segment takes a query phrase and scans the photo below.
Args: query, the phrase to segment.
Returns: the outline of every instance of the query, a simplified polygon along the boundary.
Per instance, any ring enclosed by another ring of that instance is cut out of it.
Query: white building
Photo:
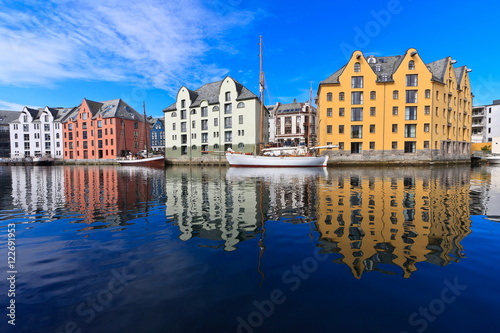
[[[18,118],[10,123],[10,131],[11,153],[11,158],[19,158],[41,156],[49,156],[58,159],[63,159],[63,140],[61,118],[69,112],[72,108],[51,108],[47,107],[38,109],[24,107]]]
[[[265,107],[261,113],[261,103],[258,97],[237,81],[228,76],[221,81],[206,84],[194,91],[183,86],[179,89],[175,103],[164,109],[166,156],[167,160],[184,159],[191,159],[196,158],[200,160],[214,158],[207,152],[214,151],[224,151],[230,148],[236,151],[243,152],[259,151],[261,147],[260,143],[268,143],[268,113]]]
[[[500,137],[500,100],[494,100],[492,104],[488,105],[480,106],[474,106],[472,112],[472,136],[471,141],[479,143],[482,142],[492,142],[493,137]]]

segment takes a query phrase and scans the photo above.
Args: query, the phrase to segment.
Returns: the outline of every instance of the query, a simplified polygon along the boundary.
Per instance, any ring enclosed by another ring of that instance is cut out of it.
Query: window
[[[353,76],[351,79],[351,88],[363,88],[363,76]]]
[[[327,94],[327,101],[332,101],[332,93],[330,92],[328,93]]]
[[[392,124],[392,133],[397,133],[398,131],[398,125],[396,124]]]
[[[393,93],[393,99],[399,99],[399,92],[398,90],[394,90]]]
[[[85,120],[87,119],[87,113],[82,113],[82,118],[80,119]]]
[[[201,129],[204,130],[208,130],[208,119],[205,119],[201,121]]]
[[[207,117],[208,115],[208,107],[201,107],[201,116],[203,117]]]
[[[375,100],[376,98],[376,91],[371,91],[370,94],[370,98],[371,100]]]
[[[429,132],[430,130],[430,125],[429,123],[425,123],[424,126],[424,132]]]
[[[186,122],[182,122],[181,125],[181,132],[187,132],[187,124]]]
[[[381,65],[378,65],[378,63],[375,67],[375,71],[378,72],[382,71],[381,70]]]
[[[239,124],[244,124],[244,120],[243,115],[239,115],[238,119],[239,117]]]
[[[44,131],[50,131],[50,124],[44,124]]]
[[[357,154],[361,153],[361,149],[362,143],[360,142],[352,142],[351,145],[351,153],[353,154]]]
[[[417,86],[418,84],[418,75],[416,74],[407,74],[406,77],[406,86]]]
[[[176,128],[176,123],[172,123],[172,130],[174,130],[175,132]]]
[[[425,92],[425,98],[430,98],[431,96],[431,94],[430,89],[426,89]]]
[[[405,141],[404,145],[404,152],[407,153],[414,153],[416,150],[416,142],[414,141]]]
[[[376,107],[370,107],[370,116],[376,116]]]
[[[332,108],[327,108],[327,112],[326,113],[327,117],[332,117]]]
[[[185,102],[185,100],[181,100],[181,108],[185,108],[186,103],[185,105],[186,100]]]
[[[429,147],[429,141],[424,141],[423,144],[424,149],[428,149]]]
[[[181,110],[181,119],[185,119],[187,118],[187,114],[186,110]]]
[[[362,138],[362,125],[351,125],[351,138]]]
[[[231,93],[229,92],[225,92],[225,101],[231,101]]]
[[[327,125],[327,134],[332,134],[332,125]]]
[[[417,103],[417,90],[406,90],[406,103]]]
[[[392,115],[398,115],[398,106],[394,106],[392,110]]]
[[[344,125],[339,125],[339,134],[344,134]]]
[[[429,115],[430,113],[430,105],[429,107],[428,105],[424,107],[424,113],[425,115]]]
[[[373,124],[370,125],[370,131],[369,129],[370,133],[375,133],[375,125]]]
[[[345,108],[339,108],[339,116],[344,117],[345,115]]]
[[[339,144],[339,150],[344,150],[344,142],[339,142],[338,146]]]
[[[351,121],[361,121],[363,120],[363,116],[362,114],[363,108],[352,108],[351,111]]]
[[[408,138],[415,138],[416,136],[416,125],[414,124],[406,124],[405,127],[405,137]]]
[[[208,133],[202,133],[201,136],[202,143],[207,143],[208,141]]]
[[[195,129],[196,127],[196,122],[194,119],[192,122],[192,129]]]
[[[240,102],[237,104],[237,108],[245,108],[245,103],[244,102]]]
[[[358,62],[357,61],[354,65],[354,72],[360,72],[360,63]]]
[[[396,150],[398,147],[398,142],[396,141],[392,141],[392,142],[391,146],[393,150]]]
[[[405,120],[416,120],[417,118],[417,107],[415,106],[408,106],[406,107],[405,108]]]
[[[217,127],[218,125],[218,118],[214,118],[214,127]]]
[[[231,114],[232,112],[232,104],[228,103],[230,104],[225,104],[224,107],[224,113],[227,114]]]
[[[351,104],[357,105],[358,104],[363,104],[363,92],[351,92]]]
[[[339,101],[344,101],[345,97],[345,96],[344,92],[339,92]]]
[[[412,60],[411,59],[408,63],[408,69],[411,70],[415,70],[415,62]]]
[[[213,112],[220,111],[220,110],[219,106],[214,106],[212,109]]]
[[[229,129],[227,128],[232,128],[232,117],[225,117],[224,120],[224,128]],[[228,141],[227,139],[226,141]]]
[[[225,142],[231,142],[232,140],[232,131],[226,131],[225,134]]]
[[[381,75],[381,81],[386,82],[384,81],[388,81],[388,75]]]
[[[375,142],[370,142],[369,145],[370,149],[373,150],[375,149]]]

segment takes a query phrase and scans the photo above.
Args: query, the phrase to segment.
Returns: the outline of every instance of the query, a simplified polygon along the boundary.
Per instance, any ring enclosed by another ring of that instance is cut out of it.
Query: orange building
[[[146,137],[147,129],[144,123],[144,117],[120,99],[101,102],[90,101],[84,98],[81,104],[75,108],[62,119],[63,127],[64,159],[112,159],[129,154],[135,155],[140,151],[146,149],[147,141]]]

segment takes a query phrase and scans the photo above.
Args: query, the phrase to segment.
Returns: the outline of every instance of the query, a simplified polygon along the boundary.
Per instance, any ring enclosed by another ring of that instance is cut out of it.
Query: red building
[[[146,149],[146,132],[149,136],[149,131],[144,122],[144,117],[120,99],[98,102],[83,99],[82,103],[62,119],[63,127],[64,159],[112,159],[129,154],[135,155],[140,151]]]

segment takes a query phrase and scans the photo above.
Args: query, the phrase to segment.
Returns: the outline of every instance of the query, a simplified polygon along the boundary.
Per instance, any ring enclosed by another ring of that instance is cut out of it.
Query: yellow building
[[[421,58],[416,49],[410,48],[404,55],[378,57],[372,56],[365,57],[361,51],[355,51],[347,64],[319,84],[317,101],[319,122],[318,127],[319,145],[337,144],[339,149],[328,151],[331,156],[331,163],[368,162],[405,162],[470,161],[470,151],[472,96],[468,72],[472,71],[465,66],[454,68],[456,61],[448,57],[426,64]]]

